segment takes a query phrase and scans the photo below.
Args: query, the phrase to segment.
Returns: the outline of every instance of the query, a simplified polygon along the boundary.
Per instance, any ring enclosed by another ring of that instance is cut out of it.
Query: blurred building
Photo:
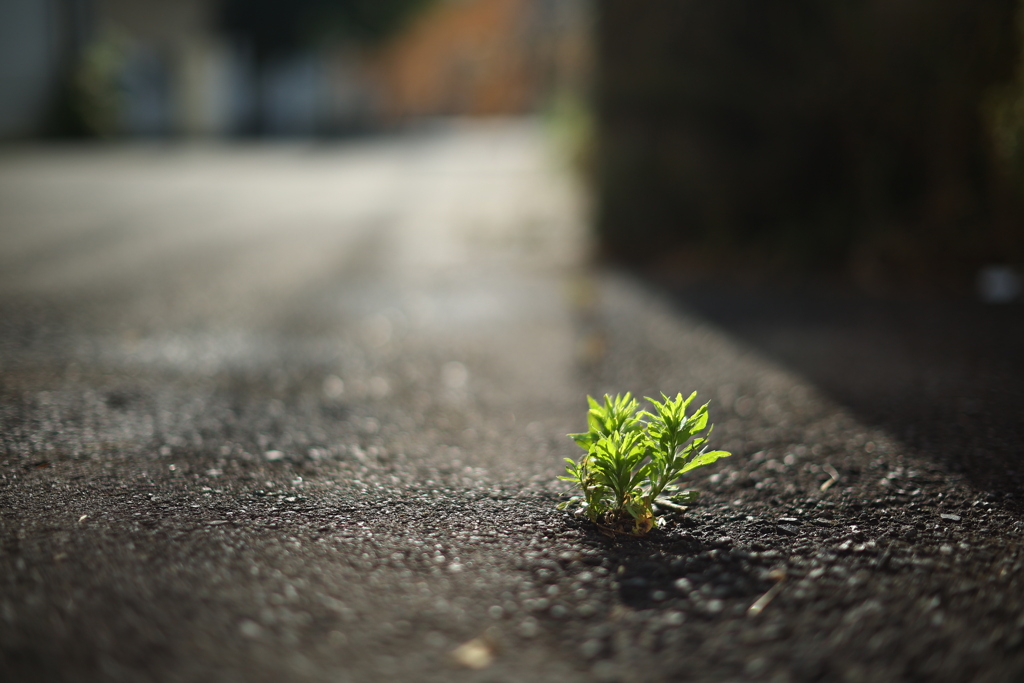
[[[24,137],[39,132],[49,104],[54,96],[61,69],[62,28],[56,0],[4,0],[0,5],[0,137]]]
[[[154,135],[177,133],[216,134],[225,131],[230,120],[230,53],[211,29],[215,0],[4,0],[0,5],[0,137],[25,137],[49,132]]]
[[[1024,263],[1024,45],[1022,0],[863,0],[851,3],[676,0],[662,3],[597,0],[595,24],[598,229],[605,252],[638,260],[661,259],[670,270],[705,268],[717,278],[725,267],[743,275],[757,268],[787,275],[797,269],[843,272],[867,289],[972,289],[978,270],[988,264]]]
[[[109,54],[109,83],[118,113],[111,123],[112,131],[138,135],[161,135],[175,133],[203,135],[224,133],[230,128],[233,88],[232,55],[223,41],[212,31],[214,0],[97,0],[94,5],[94,36],[86,54],[87,59],[104,50]],[[87,65],[97,70],[101,65]]]
[[[316,40],[264,55],[253,41],[223,29],[224,0],[3,0],[0,4],[0,138],[16,138],[50,133],[137,137],[331,134],[424,116],[518,114],[536,110],[559,79],[577,79],[586,59],[586,0],[436,0],[427,4],[401,33],[371,47],[352,39]],[[250,12],[246,3],[236,3],[234,14]],[[317,7],[332,6],[324,0]]]
[[[438,115],[510,115],[534,111],[559,87],[577,87],[585,79],[589,61],[588,4],[580,0],[451,0],[434,5],[399,39],[375,57],[373,65],[380,79],[383,114],[394,119]]]

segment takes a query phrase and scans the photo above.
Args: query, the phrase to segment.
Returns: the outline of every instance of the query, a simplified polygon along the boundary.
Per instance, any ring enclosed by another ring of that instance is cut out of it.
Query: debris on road
[[[452,656],[455,662],[464,667],[479,670],[489,667],[495,659],[496,649],[492,641],[486,637],[477,637],[453,649]]]

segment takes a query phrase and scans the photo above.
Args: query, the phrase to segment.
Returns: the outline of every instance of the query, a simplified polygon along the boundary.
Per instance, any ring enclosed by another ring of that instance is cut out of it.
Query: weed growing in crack
[[[662,394],[663,401],[647,398],[655,412],[640,411],[637,402],[628,392],[624,395],[605,396],[603,405],[588,395],[588,432],[568,435],[587,452],[578,462],[566,457],[568,476],[559,478],[573,483],[583,493],[558,506],[562,509],[578,504],[590,520],[610,532],[644,535],[655,526],[654,504],[658,502],[669,505],[690,502],[699,494],[695,491],[678,491],[675,482],[685,473],[732,454],[725,451],[707,451],[707,437],[699,434],[705,430],[709,436],[712,428],[708,424],[708,403],[687,416],[686,410],[696,396],[696,391],[686,398],[679,394],[673,399]],[[673,494],[667,500],[660,497],[664,494]]]

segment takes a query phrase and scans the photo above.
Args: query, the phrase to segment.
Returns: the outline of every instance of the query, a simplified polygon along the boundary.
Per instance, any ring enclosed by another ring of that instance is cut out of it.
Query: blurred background
[[[1015,279],[1010,271],[985,268],[1021,263],[1021,14],[1016,0],[924,0],[788,3],[783,7],[748,1],[653,3],[638,9],[633,2],[600,1],[596,37],[600,166],[598,170],[599,226],[607,250],[645,257],[651,241],[691,247],[668,255],[666,266],[713,269],[732,264],[731,274],[767,271],[777,278],[795,270],[832,274],[872,292],[970,292],[980,277]],[[645,241],[635,240],[630,225],[644,224]]]
[[[1024,250],[1024,77],[1019,0],[916,0],[825,3],[803,0],[779,8],[748,0],[635,3],[611,0],[4,0],[0,4],[0,138],[142,138],[331,137],[378,132],[438,117],[552,114],[596,200],[595,223],[604,255],[654,265],[667,274],[783,279],[797,273],[824,274],[872,292],[977,293],[996,302],[1018,299]]]
[[[2,0],[0,22],[0,134],[7,138],[38,136],[155,137],[210,136],[328,136],[376,129],[416,118],[444,115],[511,115],[536,111],[551,94],[555,81],[579,80],[584,68],[587,31],[584,0],[382,0],[141,0]]]

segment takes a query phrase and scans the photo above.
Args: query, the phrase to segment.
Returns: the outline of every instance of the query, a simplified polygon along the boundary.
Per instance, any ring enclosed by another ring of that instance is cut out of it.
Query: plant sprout
[[[566,457],[568,476],[559,478],[573,483],[583,493],[559,507],[579,504],[590,520],[613,532],[645,535],[656,522],[653,510],[656,502],[671,504],[689,502],[697,498],[697,491],[679,491],[675,483],[683,474],[732,454],[725,451],[707,451],[707,437],[698,435],[706,429],[711,433],[708,423],[708,403],[686,416],[686,410],[696,396],[696,391],[686,398],[679,393],[674,399],[662,394],[662,401],[647,398],[655,412],[640,411],[637,401],[628,393],[613,398],[605,394],[603,405],[588,395],[588,432],[568,435],[587,453],[577,462]],[[662,494],[674,494],[666,501]]]

